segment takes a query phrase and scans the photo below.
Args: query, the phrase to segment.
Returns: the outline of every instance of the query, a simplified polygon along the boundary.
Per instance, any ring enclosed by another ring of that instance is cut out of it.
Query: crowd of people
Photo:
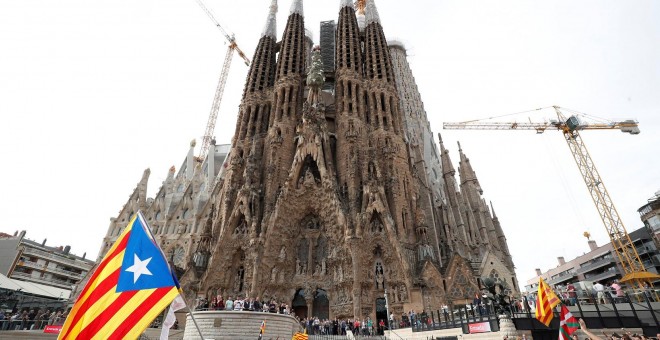
[[[196,308],[197,311],[214,310],[237,311],[251,311],[275,313],[290,315],[291,310],[288,304],[274,300],[263,300],[259,297],[254,298],[250,298],[239,296],[234,299],[230,295],[225,300],[222,295],[215,296],[210,301],[206,299],[200,299]]]
[[[596,303],[600,304],[617,303],[626,303],[631,298],[629,294],[637,294],[636,298],[647,299],[651,302],[655,301],[654,289],[648,283],[644,282],[644,289],[626,293],[626,290],[623,284],[617,280],[613,280],[608,282],[603,282],[595,281],[591,283],[591,287],[584,287],[587,289],[583,289],[575,283],[571,282],[564,285],[554,285],[554,290],[565,305],[574,306],[578,303]],[[535,292],[526,297],[527,302],[532,312],[535,310]],[[521,303],[519,307],[524,310],[525,306]]]
[[[43,310],[38,308],[36,309],[26,309],[12,313],[5,313],[4,311],[0,311],[0,330],[23,330],[42,329],[47,325],[59,325],[63,324],[66,318],[66,314],[60,310],[56,311],[52,311],[48,309]]]
[[[349,331],[355,336],[361,335],[366,336],[381,335],[386,328],[385,321],[381,319],[377,322],[375,322],[369,317],[362,319],[343,319],[335,318],[334,320],[324,319],[320,319],[317,317],[313,317],[309,318],[306,318],[300,321],[301,326],[306,330],[308,334],[321,335],[346,335]]]
[[[393,329],[411,326],[411,320],[415,320],[416,314],[413,310],[403,314],[398,319],[394,314],[390,314],[389,319],[389,325],[386,319],[380,319],[374,322],[369,316],[362,319],[356,318],[351,319],[347,318],[343,319],[336,318],[332,320],[316,317],[312,317],[301,319],[296,315],[292,311],[288,304],[274,300],[263,300],[259,297],[248,297],[238,296],[235,298],[229,296],[225,299],[221,294],[211,299],[202,298],[198,300],[195,310],[200,311],[251,311],[284,314],[285,315],[291,315],[300,321],[301,327],[307,330],[308,334],[331,335],[346,335],[349,331],[355,335],[377,335],[381,334],[390,327]]]

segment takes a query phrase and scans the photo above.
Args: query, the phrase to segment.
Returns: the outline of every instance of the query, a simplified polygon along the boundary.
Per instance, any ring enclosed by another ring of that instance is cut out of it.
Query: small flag
[[[540,322],[549,327],[549,325],[553,317],[553,309],[556,305],[560,303],[559,299],[552,289],[547,285],[541,277],[539,279],[539,285],[537,293],[536,310],[536,317]]]
[[[577,320],[573,317],[571,313],[566,306],[562,304],[561,306],[560,323],[559,336],[559,340],[569,340],[571,335],[578,329],[580,328]]]
[[[187,306],[180,293],[172,302],[169,309],[166,317],[163,323],[161,332],[160,336],[160,340],[167,340],[169,337],[169,331],[176,321],[175,312]]]
[[[179,295],[178,285],[162,252],[155,242],[141,213],[137,212],[101,261],[77,299],[66,320],[57,339],[114,339],[137,338],[175,297]]]
[[[260,327],[260,331],[258,339],[261,340],[262,338],[262,336],[265,332],[266,324],[265,320],[263,320]]]
[[[308,337],[306,329],[305,328],[304,333],[300,333],[300,332],[295,333],[292,339],[293,340],[308,340]]]

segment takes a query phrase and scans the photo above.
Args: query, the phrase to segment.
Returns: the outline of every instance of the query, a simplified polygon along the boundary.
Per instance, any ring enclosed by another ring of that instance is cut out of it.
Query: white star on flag
[[[137,254],[134,254],[134,264],[130,267],[128,267],[125,271],[134,273],[134,283],[136,283],[139,277],[144,274],[145,275],[152,275],[152,274],[147,267],[152,258],[151,257],[143,261],[138,258]]]

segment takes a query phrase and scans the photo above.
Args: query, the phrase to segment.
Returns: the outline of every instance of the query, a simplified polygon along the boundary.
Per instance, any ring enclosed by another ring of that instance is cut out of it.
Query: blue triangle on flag
[[[139,213],[138,216],[134,219],[132,227],[129,232],[127,244],[124,253],[117,286],[117,292],[140,290],[176,286],[174,279],[169,266],[161,251],[153,239],[148,236],[145,230],[146,224]]]

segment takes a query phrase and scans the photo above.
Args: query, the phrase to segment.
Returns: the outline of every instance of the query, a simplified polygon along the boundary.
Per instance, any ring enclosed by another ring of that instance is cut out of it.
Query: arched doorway
[[[295,294],[292,301],[291,306],[293,312],[298,318],[303,319],[307,317],[308,308],[306,302],[304,295],[305,291],[302,289],[298,289]]]
[[[317,317],[321,320],[325,319],[329,319],[329,300],[326,291],[321,289],[317,289],[315,295],[313,305],[313,311],[312,316]]]
[[[388,323],[388,318],[386,305],[385,298],[377,298],[376,301],[375,312],[376,310],[376,319],[374,322],[374,326],[378,330],[378,334],[382,334],[383,330],[378,327],[379,323],[380,325],[380,320],[383,320],[386,327],[387,327]]]

